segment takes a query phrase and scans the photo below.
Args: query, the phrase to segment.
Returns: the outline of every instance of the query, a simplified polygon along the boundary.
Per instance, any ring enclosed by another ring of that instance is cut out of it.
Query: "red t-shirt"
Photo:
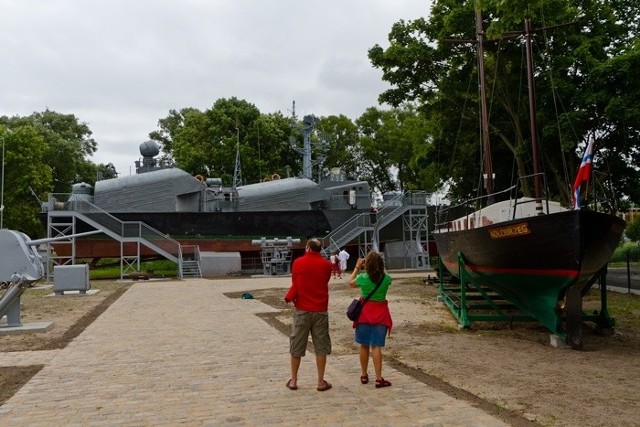
[[[328,311],[328,306],[329,296],[328,285],[331,275],[332,266],[330,262],[323,257],[319,252],[307,251],[302,257],[298,258],[293,262],[292,271],[292,284],[284,298],[287,302],[292,301],[297,309],[312,312],[324,312]]]

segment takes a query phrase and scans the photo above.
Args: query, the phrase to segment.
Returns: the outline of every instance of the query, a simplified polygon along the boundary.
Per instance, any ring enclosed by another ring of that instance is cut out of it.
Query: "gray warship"
[[[370,212],[372,204],[371,191],[366,181],[348,179],[340,169],[323,169],[321,174],[314,179],[312,171],[311,146],[311,134],[316,120],[314,116],[305,116],[303,122],[302,175],[295,177],[281,177],[275,174],[259,183],[244,185],[224,185],[221,178],[194,176],[172,164],[157,160],[160,150],[156,141],[147,141],[139,145],[141,158],[135,162],[136,174],[97,181],[94,186],[84,183],[74,184],[68,201],[82,200],[122,221],[139,221],[171,237],[182,241],[197,239],[202,250],[229,251],[256,251],[251,245],[251,239],[266,237],[281,237],[306,238],[313,236],[325,236],[337,227],[357,215]]]

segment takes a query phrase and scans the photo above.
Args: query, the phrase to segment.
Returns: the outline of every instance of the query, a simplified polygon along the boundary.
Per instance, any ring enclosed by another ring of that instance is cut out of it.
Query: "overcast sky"
[[[368,107],[377,106],[377,97],[386,87],[379,70],[372,68],[367,57],[367,50],[375,44],[387,46],[387,36],[394,22],[428,16],[430,0],[63,0],[0,0],[0,115],[23,116],[49,109],[59,113],[72,114],[89,126],[99,147],[92,160],[97,163],[113,163],[121,176],[131,173],[134,161],[140,157],[138,146],[157,128],[158,120],[167,116],[170,109],[193,107],[203,110],[210,108],[217,99],[235,97],[251,102],[263,113],[281,112],[288,116],[295,99],[298,118],[308,113],[317,115],[344,114],[355,120]]]

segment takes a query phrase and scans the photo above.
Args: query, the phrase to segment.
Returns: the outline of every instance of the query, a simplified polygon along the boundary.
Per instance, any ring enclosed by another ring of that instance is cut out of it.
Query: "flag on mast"
[[[581,189],[583,184],[588,183],[591,177],[593,155],[594,137],[591,136],[586,150],[583,156],[582,161],[575,180],[573,188],[573,205],[574,209],[580,209],[580,203]]]

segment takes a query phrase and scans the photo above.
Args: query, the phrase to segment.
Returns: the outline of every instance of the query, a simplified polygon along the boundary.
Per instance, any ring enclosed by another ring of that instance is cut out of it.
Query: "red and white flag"
[[[594,139],[592,136],[585,152],[573,186],[573,205],[574,209],[580,209],[580,198],[582,185],[588,183],[591,177],[592,169]]]

